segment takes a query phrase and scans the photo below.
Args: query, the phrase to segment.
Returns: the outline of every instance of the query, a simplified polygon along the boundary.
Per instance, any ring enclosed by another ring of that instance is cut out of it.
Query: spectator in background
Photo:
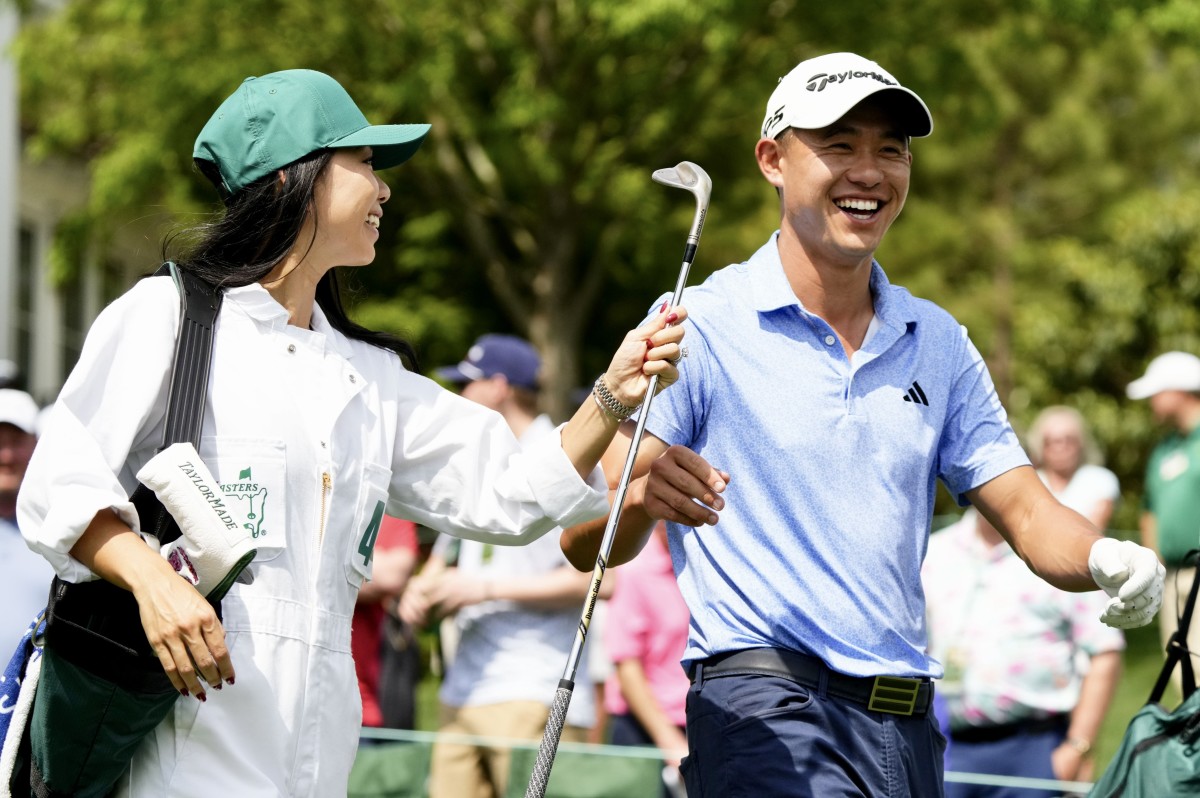
[[[685,705],[689,681],[680,664],[687,642],[690,615],[676,581],[667,541],[666,524],[659,521],[643,550],[628,564],[621,566],[609,607],[610,619],[605,628],[604,641],[615,671],[608,681],[605,697],[613,745],[654,746],[659,748],[667,765],[676,768],[687,751]],[[664,798],[671,796],[664,784]],[[681,781],[675,772],[674,783]]]
[[[568,657],[591,576],[571,568],[560,549],[558,529],[522,547],[500,547],[462,539],[456,567],[447,567],[431,558],[401,599],[401,616],[410,622],[422,626],[431,615],[456,613],[458,639],[440,689],[442,733],[536,741],[542,737],[552,701]],[[437,370],[438,377],[461,387],[461,395],[502,414],[523,447],[556,433],[550,418],[536,413],[540,359],[531,344],[518,337],[492,334],[481,337],[458,365]],[[440,797],[499,798],[507,793],[510,757],[508,745],[469,745],[437,742],[433,750],[429,794]],[[585,743],[595,717],[593,694],[586,689],[574,692],[561,740]],[[581,658],[576,684],[589,685],[586,658]]]
[[[1115,474],[1102,466],[1102,456],[1079,410],[1066,406],[1052,406],[1043,410],[1036,418],[1027,437],[1027,449],[1041,479],[1060,502],[1086,517],[1100,530],[1106,529],[1120,494],[1119,482]]]
[[[1039,579],[983,517],[971,508],[958,522],[931,537],[922,572],[926,595],[931,653],[944,665],[945,675],[937,689],[946,699],[950,725],[946,770],[1031,778],[1074,780],[1090,777],[1090,754],[1116,687],[1121,668],[1122,632],[1099,621],[1108,599],[1103,593],[1067,593]],[[1046,790],[952,783],[945,784],[945,798],[1046,798]],[[1075,663],[1080,651],[1091,659],[1085,675],[1080,676]]]
[[[46,605],[54,572],[47,562],[28,548],[18,531],[16,517],[17,496],[37,440],[38,405],[30,395],[19,390],[4,387],[0,392],[0,649],[7,656],[37,615]]]
[[[419,658],[413,628],[391,615],[415,567],[418,548],[416,525],[411,521],[385,516],[373,548],[372,578],[361,586],[353,615],[351,646],[362,699],[364,727],[415,729],[415,690],[420,677]]]
[[[1134,400],[1148,399],[1156,420],[1172,429],[1154,449],[1147,465],[1140,529],[1143,543],[1156,551],[1166,568],[1163,610],[1160,614],[1160,633],[1164,647],[1177,629],[1180,611],[1196,575],[1196,568],[1185,564],[1184,557],[1189,550],[1200,547],[1200,358],[1187,352],[1173,351],[1158,356],[1151,361],[1144,376],[1128,384],[1127,395]],[[1200,613],[1196,613],[1186,634],[1189,650],[1200,653]],[[1180,688],[1181,676],[1178,668],[1172,676],[1176,687]]]

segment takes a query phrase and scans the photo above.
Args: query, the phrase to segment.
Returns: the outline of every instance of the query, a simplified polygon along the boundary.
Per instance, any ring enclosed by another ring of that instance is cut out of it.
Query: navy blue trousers
[[[943,758],[946,742],[932,712],[921,716],[903,716],[869,711],[865,705],[835,697],[776,676],[746,675],[705,678],[702,672],[687,694],[687,731],[689,754],[682,764],[689,798],[936,798],[943,796]]]
[[[1055,779],[1050,758],[1051,752],[1062,743],[1064,736],[1061,731],[1046,731],[1033,734],[1019,734],[993,742],[973,742],[953,741],[946,760],[946,768],[955,772],[989,774],[1030,778]],[[946,798],[1050,798],[1061,794],[1061,790],[1055,790],[948,783],[945,790]]]

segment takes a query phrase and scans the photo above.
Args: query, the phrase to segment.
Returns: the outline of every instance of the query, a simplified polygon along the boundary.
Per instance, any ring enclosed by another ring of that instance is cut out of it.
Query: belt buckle
[[[922,680],[914,678],[887,676],[877,676],[874,680],[868,706],[869,710],[900,715],[910,715],[914,713]]]

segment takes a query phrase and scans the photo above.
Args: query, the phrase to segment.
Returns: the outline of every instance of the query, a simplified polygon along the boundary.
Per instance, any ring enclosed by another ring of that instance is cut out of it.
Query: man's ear
[[[760,171],[766,179],[770,183],[778,189],[782,189],[783,183],[780,161],[783,156],[783,145],[780,140],[764,138],[758,141],[755,148],[755,155]]]

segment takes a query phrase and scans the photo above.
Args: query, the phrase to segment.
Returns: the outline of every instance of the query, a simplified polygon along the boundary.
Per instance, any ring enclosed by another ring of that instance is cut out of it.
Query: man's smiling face
[[[778,162],[782,193],[784,224],[790,226],[801,245],[816,264],[856,266],[870,259],[901,210],[908,192],[911,172],[911,157],[907,137],[885,102],[869,97],[832,125],[816,130],[792,129],[777,140],[781,151]]]

